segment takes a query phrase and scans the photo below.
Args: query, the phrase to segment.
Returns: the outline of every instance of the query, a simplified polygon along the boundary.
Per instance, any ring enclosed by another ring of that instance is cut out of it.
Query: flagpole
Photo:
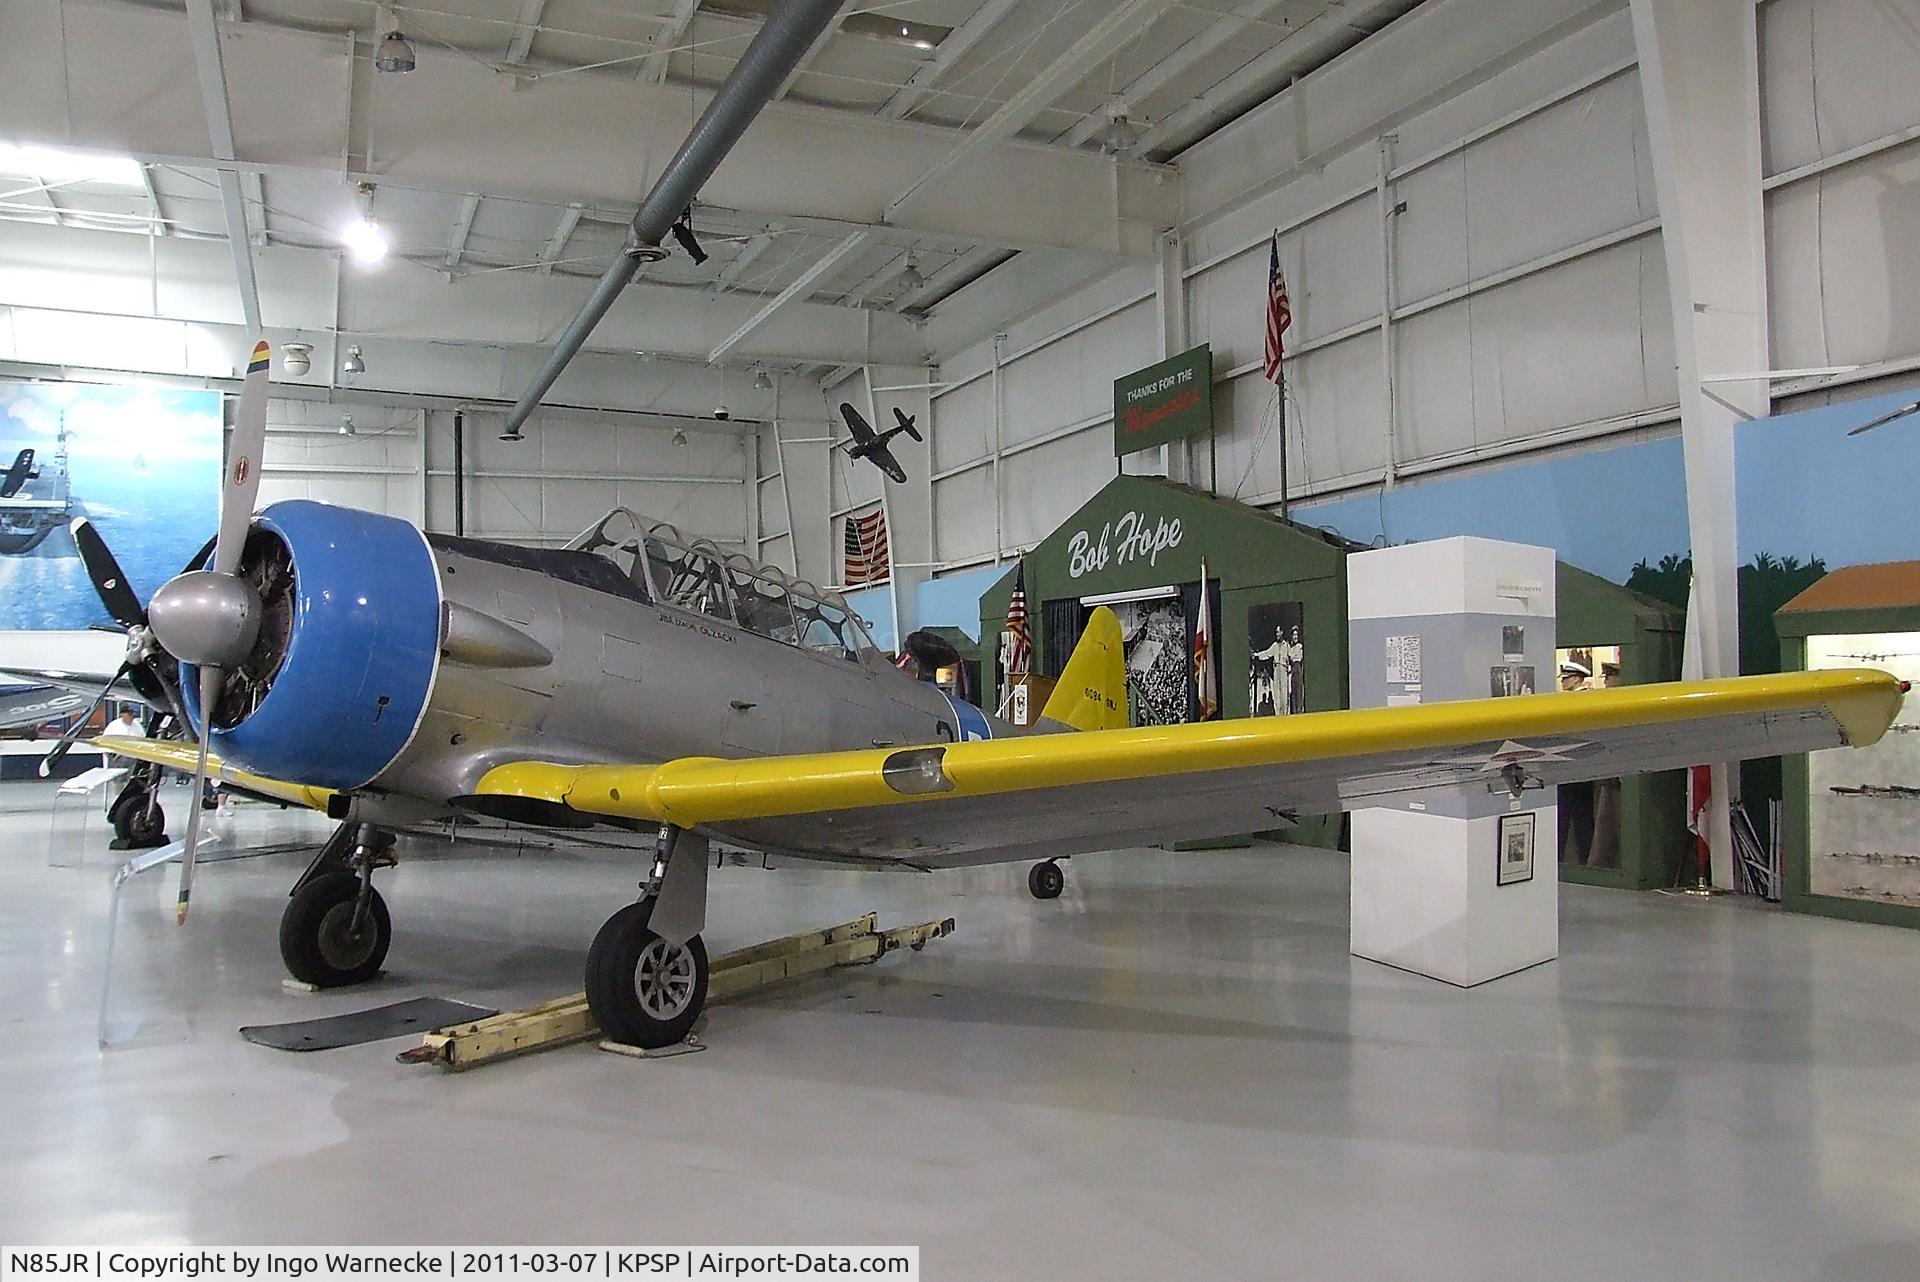
[[[1288,478],[1288,437],[1286,417],[1286,401],[1284,363],[1282,362],[1276,377],[1276,392],[1278,401],[1279,471],[1279,516],[1284,520],[1289,519]]]

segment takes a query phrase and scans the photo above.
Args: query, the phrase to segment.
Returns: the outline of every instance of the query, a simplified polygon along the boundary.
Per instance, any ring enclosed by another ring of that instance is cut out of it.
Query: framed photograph
[[[1490,697],[1510,697],[1536,693],[1534,665],[1510,664],[1501,664],[1490,667]]]
[[[1500,816],[1498,827],[1498,856],[1497,885],[1503,886],[1531,881],[1534,874],[1535,816],[1533,811]]]
[[[1502,629],[1502,643],[1503,657],[1510,662],[1525,659],[1525,628],[1519,625],[1504,625]]]

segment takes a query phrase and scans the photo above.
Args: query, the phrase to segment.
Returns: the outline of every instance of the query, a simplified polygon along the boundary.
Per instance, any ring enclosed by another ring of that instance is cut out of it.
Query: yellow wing
[[[482,777],[479,793],[551,801],[588,815],[702,827],[771,849],[836,856],[905,857],[935,866],[1269,830],[1288,812],[1328,813],[1420,788],[1453,785],[1505,787],[1516,766],[1530,784],[1547,785],[1876,741],[1887,731],[1904,695],[1902,683],[1882,671],[1844,670],[1482,700],[847,752],[742,759],[688,758],[655,765],[563,765],[531,761],[498,766]]]
[[[226,765],[217,755],[209,753],[208,774],[247,791],[324,812],[334,790],[275,779]],[[175,740],[153,740],[128,736],[101,736],[91,741],[94,746],[108,752],[177,769],[189,775],[196,769],[198,746]]]

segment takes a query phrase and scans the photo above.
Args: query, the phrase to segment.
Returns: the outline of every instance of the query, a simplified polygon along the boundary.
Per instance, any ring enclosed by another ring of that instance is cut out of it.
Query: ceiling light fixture
[[[911,255],[909,255],[904,268],[899,278],[899,282],[903,289],[909,291],[923,287],[927,283],[926,278]]]
[[[341,424],[338,430],[340,435],[347,436],[351,436],[355,435],[355,428],[350,414],[343,415]]]
[[[756,389],[764,391],[773,389],[773,380],[766,371],[762,370],[756,374],[754,385]]]
[[[345,375],[351,377],[362,375],[366,372],[366,366],[359,345],[355,344],[348,347],[347,354],[341,365],[341,372]]]
[[[417,65],[416,52],[413,42],[396,27],[383,38],[375,54],[374,65],[376,70],[383,73],[404,74],[414,71]]]
[[[357,186],[356,193],[360,208],[357,216],[346,223],[341,232],[341,240],[354,260],[364,268],[379,264],[387,255],[390,245],[389,238],[374,217],[373,208],[374,185],[362,182]]]
[[[688,436],[684,429],[676,428],[672,437],[672,443],[677,447],[686,447],[689,443]]]
[[[1109,155],[1121,155],[1132,151],[1138,144],[1143,134],[1130,117],[1130,108],[1124,99],[1116,96],[1109,99],[1103,109],[1108,121],[1100,134],[1102,151]]]
[[[296,377],[306,375],[311,369],[312,345],[295,341],[281,347],[283,372]]]

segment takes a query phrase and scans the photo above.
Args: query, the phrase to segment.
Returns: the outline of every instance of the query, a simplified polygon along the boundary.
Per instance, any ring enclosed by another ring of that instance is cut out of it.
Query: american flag
[[[858,587],[887,581],[891,575],[884,510],[877,507],[867,513],[847,516],[844,526],[844,569],[842,584],[848,587]]]
[[[1017,567],[1015,584],[1009,602],[1005,629],[1010,639],[1005,667],[1008,674],[1025,673],[1030,671],[1032,653],[1024,579],[1024,564]]]
[[[1266,379],[1277,384],[1281,381],[1282,358],[1284,354],[1283,335],[1291,322],[1290,302],[1278,255],[1278,235],[1277,230],[1270,243],[1270,255],[1263,368]]]

